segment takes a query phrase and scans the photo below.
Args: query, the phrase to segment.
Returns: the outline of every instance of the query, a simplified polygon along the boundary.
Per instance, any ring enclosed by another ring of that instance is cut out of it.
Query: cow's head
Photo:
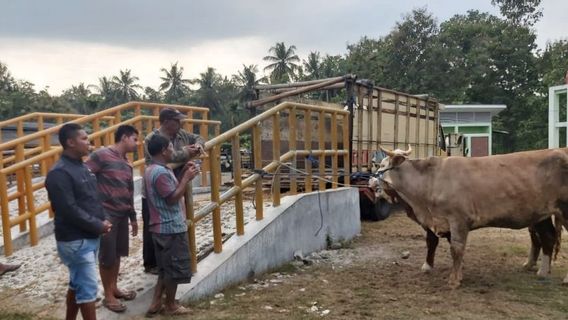
[[[391,184],[390,172],[389,171],[396,168],[406,161],[411,153],[412,149],[409,144],[409,148],[405,151],[398,149],[391,151],[380,146],[380,149],[385,153],[386,157],[381,162],[378,170],[377,171],[378,178],[372,177],[369,181],[369,186],[375,193],[377,201],[385,201],[391,205],[395,205],[399,203],[399,198],[396,191]]]
[[[378,147],[387,155],[381,162],[377,171],[378,173],[385,172],[391,169],[395,168],[399,166],[406,160],[407,160],[412,151],[410,144],[409,148],[405,151],[398,149],[392,151],[384,148],[381,146]]]

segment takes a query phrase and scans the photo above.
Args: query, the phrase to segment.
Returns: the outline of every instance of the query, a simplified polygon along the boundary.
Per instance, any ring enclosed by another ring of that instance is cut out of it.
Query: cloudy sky
[[[262,69],[265,65],[262,58],[274,43],[284,41],[287,45],[294,44],[301,59],[305,58],[311,50],[331,54],[345,54],[347,44],[357,42],[363,35],[375,38],[386,35],[402,17],[413,9],[425,7],[441,22],[456,14],[462,14],[471,9],[498,14],[498,9],[491,6],[491,0],[401,0],[290,0],[282,1],[258,0],[219,0],[199,1],[177,0],[99,0],[93,1],[43,0],[0,0],[0,61],[6,64],[14,77],[33,82],[38,90],[48,86],[51,94],[59,94],[62,90],[79,83],[96,84],[99,77],[116,75],[122,69],[131,69],[133,74],[140,78],[140,84],[157,88],[160,82],[160,69],[177,61],[185,69],[184,78],[195,78],[209,66],[228,76],[237,72],[243,65],[256,64]],[[543,49],[547,41],[568,37],[568,0],[542,0],[544,16],[536,26],[539,47]]]

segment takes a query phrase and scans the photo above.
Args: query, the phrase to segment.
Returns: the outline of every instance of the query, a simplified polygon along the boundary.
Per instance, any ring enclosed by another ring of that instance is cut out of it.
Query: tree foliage
[[[125,102],[141,98],[146,101],[197,105],[210,108],[210,118],[223,121],[223,130],[227,130],[250,117],[252,113],[244,109],[246,102],[258,98],[254,86],[263,83],[285,83],[295,80],[310,80],[339,76],[348,73],[356,74],[359,79],[370,79],[377,85],[414,94],[428,94],[447,104],[505,104],[508,108],[494,119],[493,128],[510,133],[502,140],[493,144],[500,152],[542,148],[547,145],[547,130],[548,86],[563,84],[568,68],[568,40],[550,42],[542,52],[536,49],[534,23],[543,15],[540,6],[541,0],[491,0],[499,8],[504,19],[478,10],[456,15],[440,23],[425,7],[413,10],[399,20],[388,34],[379,37],[363,36],[358,42],[347,45],[345,55],[331,55],[314,50],[301,60],[296,53],[296,46],[278,42],[268,50],[268,54],[263,59],[268,79],[259,75],[257,64],[246,65],[234,75],[229,77],[219,74],[210,66],[194,80],[183,78],[183,67],[176,62],[168,68],[161,68],[161,85],[157,88],[141,87],[130,69],[120,70],[119,74],[111,77],[102,76],[96,85],[75,84],[57,96],[50,96],[46,89],[36,92],[32,83],[14,78],[6,66],[0,62],[0,118],[4,119],[35,111],[74,112],[87,114]],[[345,98],[330,90],[309,96],[314,99],[341,101]]]
[[[542,10],[539,6],[542,0],[491,0],[492,5],[499,7],[501,14],[511,22],[516,25],[532,26],[543,16]]]
[[[270,79],[272,83],[285,83],[289,82],[295,78],[295,73],[298,69],[300,60],[298,56],[295,54],[296,46],[292,45],[287,47],[284,42],[279,42],[269,49],[269,54],[262,59],[270,63],[263,69],[266,71],[270,71]]]
[[[164,98],[165,102],[172,103],[182,103],[189,93],[190,91],[189,85],[191,82],[191,80],[183,78],[184,67],[179,67],[177,62],[171,65],[169,70],[162,68],[161,70],[165,75],[159,78],[163,81],[160,87],[160,91],[164,91],[165,95]]]

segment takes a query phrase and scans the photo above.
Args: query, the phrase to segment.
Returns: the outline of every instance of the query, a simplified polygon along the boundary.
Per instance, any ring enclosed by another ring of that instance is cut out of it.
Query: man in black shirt
[[[48,173],[45,183],[51,205],[55,213],[54,223],[58,254],[63,263],[68,267],[70,275],[69,286],[66,303],[66,319],[76,319],[80,308],[83,319],[87,320],[96,319],[95,303],[97,296],[97,278],[96,261],[100,235],[109,232],[112,225],[105,217],[103,208],[97,192],[96,178],[84,164],[82,158],[89,154],[90,145],[87,134],[79,124],[70,123],[62,126],[59,132],[59,140],[64,149],[61,157]]]

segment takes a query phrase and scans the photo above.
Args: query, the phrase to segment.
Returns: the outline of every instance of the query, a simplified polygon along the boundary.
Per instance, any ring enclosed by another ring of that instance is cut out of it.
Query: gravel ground
[[[21,267],[18,271],[6,274],[0,277],[0,297],[3,307],[12,307],[24,304],[27,311],[35,311],[39,315],[53,315],[53,310],[63,310],[65,293],[67,289],[68,273],[66,267],[62,265],[57,255],[54,236],[51,235],[40,240],[39,244],[34,247],[27,247],[17,251],[11,256],[0,260],[5,263],[21,263]],[[121,260],[121,271],[119,277],[119,287],[140,292],[151,288],[156,281],[155,276],[143,273],[142,260],[142,235],[140,231],[137,236],[130,238],[130,256]],[[212,246],[213,239],[211,218],[206,218],[199,222],[196,227],[197,247],[201,255]],[[222,213],[223,233],[226,237],[234,233],[236,228],[234,202],[227,202],[221,207]],[[245,223],[255,219],[255,210],[251,201],[245,201],[244,205],[245,217]],[[141,214],[141,202],[138,198],[135,204],[138,213],[140,230],[142,229]],[[198,196],[195,200],[196,209],[208,202]],[[45,193],[37,195],[37,202],[46,201],[40,197],[45,197]],[[99,298],[102,298],[102,286],[99,282]],[[269,203],[263,204],[270,207]]]

